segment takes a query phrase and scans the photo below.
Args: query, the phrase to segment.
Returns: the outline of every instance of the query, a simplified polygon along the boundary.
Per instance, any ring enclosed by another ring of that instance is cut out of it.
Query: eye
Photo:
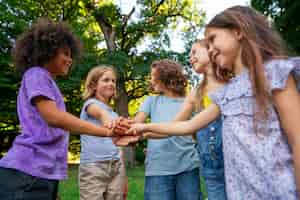
[[[71,50],[67,48],[66,48],[63,50],[63,54],[68,57],[71,57]]]

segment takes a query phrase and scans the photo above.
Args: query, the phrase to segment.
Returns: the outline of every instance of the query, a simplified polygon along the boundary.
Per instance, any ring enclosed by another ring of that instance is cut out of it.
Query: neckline
[[[173,101],[181,101],[185,98],[183,97],[169,97],[164,95],[160,95],[160,96]]]
[[[240,79],[241,77],[245,76],[246,73],[247,75],[249,70],[247,68],[242,71],[242,72],[231,78],[229,82],[233,82]],[[226,85],[229,83],[224,84]]]

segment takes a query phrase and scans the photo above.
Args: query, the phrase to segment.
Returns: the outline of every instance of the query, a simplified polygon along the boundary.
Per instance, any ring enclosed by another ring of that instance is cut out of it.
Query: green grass
[[[133,168],[127,169],[128,182],[128,186],[129,188],[127,200],[143,200],[144,182],[144,167],[145,166],[141,165]],[[68,180],[64,181],[61,181],[59,187],[59,195],[61,200],[79,200],[78,176],[78,165],[73,165],[69,166],[69,176]]]

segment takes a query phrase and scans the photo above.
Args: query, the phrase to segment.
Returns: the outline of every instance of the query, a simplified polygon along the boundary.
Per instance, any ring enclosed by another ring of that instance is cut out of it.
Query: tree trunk
[[[108,23],[104,15],[103,15],[99,13],[95,15],[95,17],[104,35],[105,40],[106,42],[107,48],[109,52],[114,53],[115,50],[116,52],[116,41],[115,43],[116,37],[116,30],[112,25]],[[116,105],[117,113],[121,116],[128,117],[128,96],[125,89],[125,85],[124,81],[120,81],[120,83],[118,87],[118,97],[116,101]],[[135,151],[134,147],[125,147],[124,150],[124,155],[127,166],[132,167],[135,165]]]
[[[118,88],[118,97],[116,101],[116,105],[117,113],[121,116],[128,117],[128,97],[126,92],[124,83],[121,83]],[[136,162],[135,161],[135,148],[133,147],[125,147],[123,148],[124,152],[125,160],[127,166],[131,167],[135,166]]]

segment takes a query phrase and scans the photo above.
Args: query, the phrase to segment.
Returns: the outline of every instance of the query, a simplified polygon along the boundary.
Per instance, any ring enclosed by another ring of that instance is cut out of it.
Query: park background
[[[15,71],[10,52],[18,35],[40,17],[46,16],[56,21],[66,21],[71,25],[75,33],[84,42],[84,52],[81,58],[76,62],[70,75],[66,78],[59,78],[58,83],[63,93],[68,111],[78,116],[83,102],[81,98],[82,85],[88,71],[99,64],[109,64],[115,66],[118,72],[118,88],[119,96],[115,103],[115,109],[121,116],[133,116],[142,100],[148,94],[149,67],[152,61],[163,58],[174,59],[182,64],[190,81],[191,88],[201,80],[201,76],[196,76],[191,69],[188,62],[188,55],[191,44],[197,37],[202,37],[205,23],[214,15],[229,6],[238,4],[251,6],[268,16],[273,25],[280,33],[286,42],[292,56],[300,53],[300,0],[294,0],[201,0],[63,0],[0,0],[0,88],[1,92],[0,99],[0,158],[4,155],[11,145],[15,137],[20,131],[16,110],[16,99],[21,78]],[[129,200],[138,200],[143,199],[144,161],[143,149],[146,143],[144,140],[135,147],[129,147],[125,149],[129,181]],[[70,137],[69,154],[70,171],[69,179],[60,183],[60,195],[63,200],[71,199],[78,200],[77,167],[80,150],[79,136],[73,135]]]

